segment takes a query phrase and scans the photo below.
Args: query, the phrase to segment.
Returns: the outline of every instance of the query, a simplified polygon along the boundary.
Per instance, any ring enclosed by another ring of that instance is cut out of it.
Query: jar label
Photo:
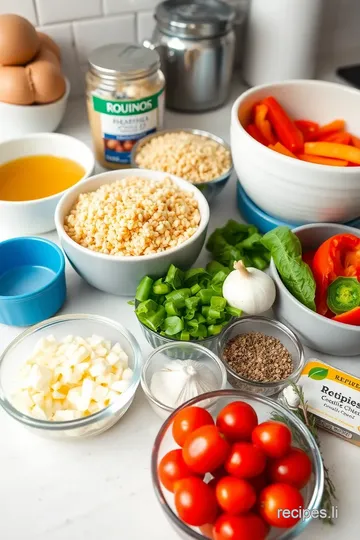
[[[136,142],[147,135],[153,133],[162,126],[164,103],[164,89],[159,92],[149,97],[137,100],[115,101],[104,99],[98,96],[92,96],[93,105],[94,111],[100,114],[100,119],[101,131],[104,147],[104,157],[106,161],[114,163],[126,164],[130,164],[131,160],[131,151]]]

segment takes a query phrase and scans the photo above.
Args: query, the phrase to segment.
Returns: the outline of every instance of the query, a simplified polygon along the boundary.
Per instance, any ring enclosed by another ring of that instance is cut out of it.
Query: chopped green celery
[[[222,294],[223,284],[219,283],[220,284],[211,284],[211,288],[217,296]]]
[[[180,289],[182,286],[184,278],[184,272],[178,268],[171,264],[169,268],[166,276],[164,281],[173,287],[173,289]]]
[[[165,310],[168,315],[171,316],[178,316],[180,315],[180,311],[172,301],[166,301],[164,305]]]
[[[189,332],[192,337],[196,337],[200,339],[206,338],[207,336],[208,335],[206,326],[203,324],[199,324],[198,328],[193,330],[190,330]]]
[[[185,307],[185,299],[189,297],[191,293],[190,289],[186,288],[175,290],[166,295],[166,300],[174,302],[174,303],[177,308],[181,308]]]
[[[212,296],[210,302],[210,304],[211,308],[212,308],[219,311],[223,311],[225,308],[227,303],[225,299],[221,296]]]
[[[201,290],[201,286],[198,284],[193,285],[190,289],[191,291],[191,295],[194,296]]]
[[[242,313],[242,310],[229,306],[228,305],[225,309],[228,314],[234,317],[240,317]]]
[[[193,309],[197,308],[197,307],[200,302],[200,298],[196,296],[191,296],[193,297],[186,298],[185,301],[185,307],[189,309]]]
[[[209,312],[208,314],[208,318],[214,319],[218,319],[222,316],[221,311],[215,309],[210,306]]]
[[[262,235],[257,232],[255,232],[255,233],[249,236],[240,242],[240,245],[243,249],[248,250],[253,249],[257,247],[256,244],[260,242],[262,237]]]
[[[260,270],[263,270],[267,268],[268,264],[268,262],[261,257],[257,255],[255,255],[251,257],[252,261],[252,265],[256,268]]]
[[[212,296],[216,296],[216,293],[211,289],[201,289],[197,294],[197,295],[200,299],[201,303],[205,305],[210,304],[210,301]]]
[[[158,307],[159,307],[157,303],[153,300],[151,298],[140,303],[137,307],[135,311],[136,314],[149,314],[153,312],[157,311]]]
[[[213,335],[217,335],[218,334],[222,331],[223,327],[221,324],[216,325],[214,324],[210,325],[209,325],[207,330],[209,336]]]
[[[152,290],[153,280],[148,276],[144,276],[146,277],[143,277],[138,286],[136,292],[135,299],[139,301],[140,302],[142,302],[148,299],[151,291]]]
[[[157,331],[164,321],[166,316],[165,308],[163,306],[159,306],[157,311],[153,312],[148,315],[146,315],[142,313],[139,318],[141,322],[152,330]]]
[[[185,273],[184,279],[184,283],[187,287],[191,287],[193,285],[198,283],[201,277],[208,277],[208,275],[205,269],[203,268],[192,268],[194,269],[187,270]]]
[[[201,311],[202,315],[207,318],[209,313],[210,307],[211,306],[202,306]]]
[[[164,327],[166,335],[170,336],[174,336],[176,334],[180,332],[184,329],[184,323],[182,319],[180,317],[176,316],[170,316],[172,317],[167,317],[164,322]]]
[[[211,282],[213,284],[223,284],[223,283],[230,272],[230,269],[224,267],[224,270],[221,270],[214,275]]]
[[[190,341],[191,337],[189,332],[185,330],[181,331],[179,339],[182,341]]]
[[[211,281],[210,277],[204,277],[199,280],[199,284],[203,290],[208,288]]]
[[[197,322],[202,323],[206,322],[206,319],[201,313],[197,312],[199,313],[195,313],[195,318],[199,321]]]
[[[194,309],[188,309],[184,317],[185,320],[192,320],[195,316],[196,310]]]
[[[159,279],[154,282],[152,289],[152,290],[155,295],[165,295],[171,292],[171,288],[169,284],[165,283],[164,283],[162,278]]]
[[[197,319],[193,319],[188,321],[187,322],[187,327],[191,329],[197,329],[199,325],[199,321],[198,323]]]
[[[208,326],[216,324],[219,324],[219,320],[217,318],[213,318],[209,317],[206,320],[207,327]]]
[[[219,272],[227,270],[222,264],[215,260],[213,260],[207,264],[206,269],[209,274],[214,276]]]

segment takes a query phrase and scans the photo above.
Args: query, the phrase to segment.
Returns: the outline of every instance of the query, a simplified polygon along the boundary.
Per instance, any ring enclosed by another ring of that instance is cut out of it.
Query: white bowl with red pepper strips
[[[305,359],[303,347],[297,336],[285,325],[277,321],[264,317],[251,316],[241,318],[229,326],[219,337],[217,348],[218,355],[226,367],[229,384],[233,387],[241,390],[258,393],[267,396],[272,396],[278,393],[285,387],[298,380],[305,364]]]
[[[166,173],[137,169],[129,169],[103,173],[92,177],[82,182],[66,193],[58,204],[55,215],[56,228],[64,251],[75,270],[91,285],[108,293],[125,296],[134,296],[138,283],[144,275],[162,276],[172,263],[183,269],[190,268],[197,258],[204,244],[209,220],[209,209],[207,201],[197,188],[188,182]]]

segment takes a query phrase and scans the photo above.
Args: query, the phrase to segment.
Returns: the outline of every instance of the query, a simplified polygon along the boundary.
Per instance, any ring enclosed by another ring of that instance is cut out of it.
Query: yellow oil
[[[67,158],[58,157],[49,155],[36,155],[19,158],[0,165],[0,200],[5,201],[27,201],[40,199],[54,195],[63,191],[69,188],[75,184],[84,176],[85,172],[84,168],[74,161]]]

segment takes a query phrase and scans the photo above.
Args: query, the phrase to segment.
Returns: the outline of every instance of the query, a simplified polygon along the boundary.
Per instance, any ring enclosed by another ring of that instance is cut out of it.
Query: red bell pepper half
[[[314,256],[311,266],[316,283],[316,300],[317,312],[322,315],[326,314],[328,310],[327,303],[327,288],[336,278],[342,276],[351,277],[355,277],[360,281],[360,238],[351,234],[340,234],[330,238],[322,244],[317,250]]]
[[[289,150],[293,153],[303,153],[304,144],[302,132],[298,129],[294,122],[290,119],[286,112],[274,97],[271,96],[264,99],[262,103],[267,106],[268,110],[267,115],[273,128],[281,143]]]
[[[360,307],[357,307],[347,312],[341,314],[334,317],[333,318],[334,321],[342,322],[342,323],[360,326]]]

